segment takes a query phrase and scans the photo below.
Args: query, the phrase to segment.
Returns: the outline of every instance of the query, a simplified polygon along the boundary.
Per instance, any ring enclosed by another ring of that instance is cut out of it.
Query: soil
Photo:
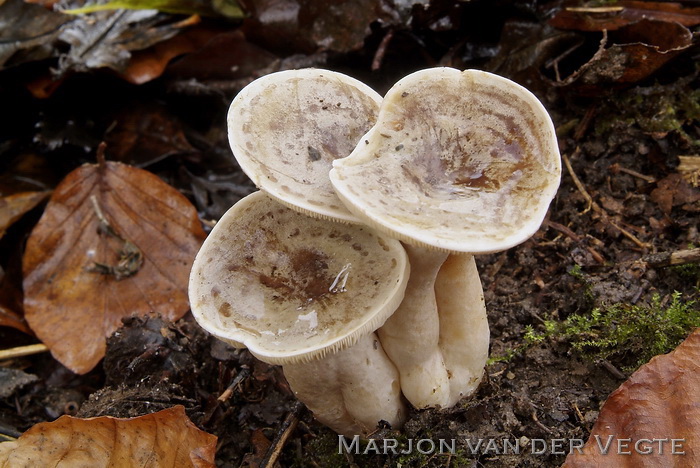
[[[86,375],[74,375],[46,354],[1,363],[0,433],[15,437],[35,423],[54,419],[61,415],[131,417],[182,404],[195,425],[218,436],[217,465],[226,467],[257,466],[290,412],[300,419],[278,457],[279,467],[481,466],[498,467],[558,466],[564,462],[569,440],[586,439],[607,396],[625,380],[632,357],[622,352],[614,361],[591,362],[575,352],[565,338],[552,338],[523,348],[527,326],[541,331],[545,320],[560,320],[614,303],[647,305],[655,294],[666,304],[675,290],[686,300],[698,299],[697,276],[690,279],[677,269],[653,266],[639,259],[653,252],[674,252],[700,243],[697,219],[698,201],[664,188],[660,181],[674,180],[679,155],[697,154],[700,137],[700,118],[686,104],[698,88],[695,52],[691,48],[645,79],[632,84],[606,83],[584,90],[553,85],[545,69],[533,64],[527,74],[512,72],[542,98],[559,132],[561,151],[571,161],[571,172],[564,167],[560,189],[540,230],[530,240],[508,251],[478,257],[491,329],[491,354],[495,358],[476,394],[448,410],[413,410],[403,430],[379,429],[375,437],[396,438],[404,449],[409,440],[456,440],[456,453],[412,454],[338,453],[338,436],[315,421],[309,412],[297,406],[280,369],[257,361],[245,350],[236,350],[203,333],[189,314],[177,323],[131,317],[109,340],[104,364]],[[72,169],[94,157],[94,149],[117,114],[156,108],[156,114],[178,123],[153,154],[128,153],[125,160],[153,171],[193,200],[203,219],[214,219],[252,188],[230,157],[225,135],[225,113],[229,101],[246,80],[223,85],[203,81],[201,93],[168,74],[144,86],[130,85],[109,73],[95,72],[69,76],[49,99],[40,100],[29,94],[23,84],[32,75],[24,69],[5,70],[0,94],[8,130],[1,145],[3,179],[30,171],[49,188]],[[375,72],[369,70],[386,31],[376,25],[360,51],[286,56],[279,67],[318,65],[360,77],[381,93],[407,72],[434,64],[488,68],[514,45],[495,33],[465,32],[476,22],[460,10],[462,21],[442,30],[418,24],[411,29],[397,29]],[[2,269],[19,284],[18,256],[28,233],[40,215],[40,207],[14,225],[2,241]],[[494,32],[514,18],[543,28],[543,13],[518,2],[501,2],[502,12],[475,1]],[[0,326],[2,348],[34,342],[30,336]],[[479,439],[517,442],[521,453],[501,453],[503,447],[472,450]],[[533,439],[566,439],[564,448],[532,454]],[[662,110],[672,113],[671,123],[651,128],[648,118]],[[592,207],[572,176],[576,176],[596,205]],[[186,139],[189,150],[177,149],[176,137]],[[676,181],[675,188],[693,192],[688,183]],[[124,144],[111,134],[114,146]]]

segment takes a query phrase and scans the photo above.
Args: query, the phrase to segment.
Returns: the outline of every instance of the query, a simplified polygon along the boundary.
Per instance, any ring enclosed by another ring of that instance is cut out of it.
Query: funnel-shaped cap
[[[409,270],[406,253],[400,243],[363,226],[343,224],[305,216],[277,202],[262,192],[256,192],[241,200],[224,215],[205,241],[194,262],[190,278],[189,293],[192,311],[199,324],[215,336],[234,345],[247,347],[257,357],[266,362],[278,364],[307,361],[354,344],[361,336],[377,329],[394,311],[403,298]]]
[[[561,168],[557,142],[552,121],[542,105],[533,94],[510,80],[482,71],[436,68],[416,72],[399,81],[387,94],[381,106],[378,121],[347,158],[334,161],[330,177],[338,194],[352,212],[368,224],[408,243],[459,252],[484,253],[506,249],[524,241],[538,229],[559,184]]]
[[[304,69],[278,72],[261,77],[244,88],[234,99],[228,113],[229,140],[233,153],[242,169],[258,187],[282,203],[312,216],[329,218],[349,222],[359,222],[337,197],[328,179],[328,173],[334,160],[349,155],[361,138],[375,124],[381,98],[377,93],[361,82],[343,74],[319,69]]]

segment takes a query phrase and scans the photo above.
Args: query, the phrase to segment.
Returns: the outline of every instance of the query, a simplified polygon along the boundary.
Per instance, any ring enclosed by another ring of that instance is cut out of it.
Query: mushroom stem
[[[284,364],[283,369],[286,378],[295,394],[314,414],[315,418],[335,431],[349,437],[356,435],[366,436],[375,430],[380,419],[386,421],[394,428],[399,428],[405,419],[406,409],[401,394],[398,371],[386,355],[376,334],[372,333],[363,337],[353,346],[318,360],[302,363]]]
[[[404,298],[398,309],[377,332],[389,358],[395,363],[400,373],[402,390],[407,399],[417,408],[438,407],[451,407],[463,397],[473,393],[481,380],[488,355],[489,331],[482,287],[473,256],[441,253],[419,247],[404,245],[411,265],[411,273]]]
[[[404,299],[394,313],[377,332],[387,354],[399,371],[401,382],[401,388],[408,401],[417,408],[439,407],[447,407],[450,401],[450,376],[439,347],[441,330],[435,291],[435,283],[438,273],[448,254],[404,244],[411,267],[411,271]]]
[[[450,398],[447,406],[453,406],[460,399],[473,393],[481,381],[488,356],[489,340],[490,335],[482,286],[473,255],[459,255],[451,254],[443,264],[436,278],[435,291],[440,324],[440,336],[439,345],[450,379]]]

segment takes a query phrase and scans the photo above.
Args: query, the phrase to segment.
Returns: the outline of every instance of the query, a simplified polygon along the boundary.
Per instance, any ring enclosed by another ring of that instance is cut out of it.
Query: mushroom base
[[[363,337],[353,346],[327,356],[322,359],[304,363],[284,364],[283,369],[285,376],[296,396],[313,412],[316,419],[340,434],[350,437],[357,435],[365,437],[376,429],[379,421],[386,421],[394,428],[401,428],[406,416],[406,409],[401,393],[398,370],[386,355],[376,334],[372,333]]]

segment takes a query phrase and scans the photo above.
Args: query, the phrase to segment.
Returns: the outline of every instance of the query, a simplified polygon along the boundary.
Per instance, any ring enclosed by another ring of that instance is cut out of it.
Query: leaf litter
[[[215,40],[164,52],[148,75],[146,87],[118,84],[119,79],[136,82],[127,75],[66,73],[63,82],[40,103],[0,88],[14,103],[32,102],[39,120],[48,120],[45,110],[54,109],[51,119],[61,123],[61,109],[71,109],[71,116],[88,136],[80,139],[87,153],[114,127],[125,159],[142,162],[193,201],[205,219],[216,219],[224,209],[251,188],[231,161],[223,127],[226,106],[237,90],[259,75],[291,67],[319,65],[353,73],[381,92],[409,71],[438,64],[495,69],[536,91],[554,117],[562,149],[572,164],[546,222],[534,238],[509,252],[479,258],[492,333],[491,353],[494,358],[476,398],[450,410],[414,411],[402,434],[382,427],[376,437],[458,439],[458,453],[449,456],[337,454],[337,437],[305,413],[279,455],[282,466],[514,466],[555,466],[564,462],[564,454],[508,454],[471,452],[464,440],[587,438],[606,398],[627,376],[621,370],[636,360],[630,353],[620,353],[609,361],[592,362],[577,354],[566,337],[527,342],[528,330],[545,333],[547,322],[590,312],[607,304],[625,303],[641,310],[657,297],[664,308],[678,290],[683,301],[697,300],[698,268],[694,263],[671,266],[645,261],[654,253],[692,252],[700,242],[691,177],[683,187],[676,175],[692,176],[692,169],[682,169],[683,157],[697,156],[700,133],[694,95],[699,83],[690,48],[683,48],[662,66],[626,83],[596,71],[583,99],[575,85],[552,87],[555,62],[566,77],[580,69],[600,48],[601,33],[571,22],[563,29],[546,21],[572,5],[556,2],[546,8],[529,2],[403,2],[395,8],[366,1],[366,8],[344,21],[337,11],[325,11],[313,2],[282,2],[247,2],[250,15],[243,23],[190,23],[177,34],[200,27]],[[217,461],[224,466],[256,465],[273,448],[294,400],[277,368],[258,363],[246,351],[234,350],[203,335],[187,314],[182,320],[129,318],[108,339],[103,366],[77,377],[47,356],[23,358],[3,363],[39,377],[0,401],[0,421],[21,430],[79,407],[80,416],[133,416],[183,403],[195,424],[220,437]],[[145,272],[149,252],[126,230],[108,204],[97,204],[117,236],[97,234],[97,211],[87,197],[81,208],[92,220],[92,234],[112,257],[88,260],[87,267],[106,266],[106,273],[80,271],[111,285],[135,281]],[[684,30],[668,23],[680,12],[684,28],[693,29],[693,9],[647,2],[618,2],[623,21],[614,29],[629,25],[634,33],[640,10],[657,22],[648,26],[672,35]],[[135,99],[156,103],[153,122],[165,122],[172,139],[155,143],[151,156],[130,149],[130,136],[151,131],[142,106],[113,105]],[[64,175],[84,159],[67,145],[38,148],[51,167]],[[24,79],[42,68],[18,51],[11,58],[10,91],[28,89]],[[144,265],[134,274],[118,281],[113,273],[128,240],[144,255]],[[18,131],[4,153],[19,158],[41,130],[10,122]],[[626,43],[611,32],[605,48]],[[0,328],[0,338],[17,339],[14,330]],[[132,24],[132,30],[152,30],[153,22]],[[135,62],[139,53],[129,50],[130,57],[113,69]],[[49,41],[44,57],[59,58]],[[578,48],[563,59],[561,54],[578,43]],[[178,19],[165,16],[165,24],[178,24]],[[86,100],[98,101],[101,106],[84,106]],[[155,51],[158,41],[140,51]],[[574,12],[579,18],[598,13]],[[631,57],[625,49],[616,57]]]

